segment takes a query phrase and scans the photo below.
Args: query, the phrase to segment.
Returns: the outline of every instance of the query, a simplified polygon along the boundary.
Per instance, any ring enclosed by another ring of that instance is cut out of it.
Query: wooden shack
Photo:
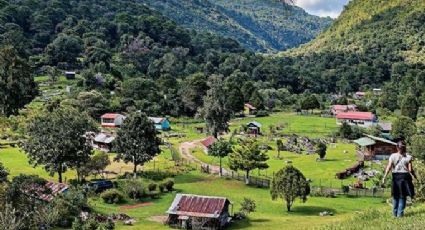
[[[262,125],[259,122],[253,121],[246,124],[248,131],[247,129],[248,134],[256,136],[259,135],[261,135],[261,129]]]
[[[358,155],[362,156],[366,160],[372,160],[376,159],[381,160],[388,159],[391,154],[397,152],[397,143],[391,141],[384,138],[372,136],[370,135],[365,135],[367,136],[361,138],[354,141],[357,145],[357,151]]]
[[[201,230],[215,230],[224,229],[231,221],[230,207],[231,203],[227,198],[221,197],[215,197],[184,194],[177,194],[173,202],[167,212],[168,216],[166,223],[171,227],[184,229]]]

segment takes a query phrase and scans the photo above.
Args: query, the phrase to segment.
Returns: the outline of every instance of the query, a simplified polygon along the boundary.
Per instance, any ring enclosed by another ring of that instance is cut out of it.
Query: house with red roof
[[[200,142],[201,147],[202,147],[205,153],[208,153],[209,147],[214,144],[217,140],[215,137],[211,136],[210,136],[206,138],[201,141]]]
[[[101,126],[105,128],[115,128],[120,127],[123,123],[125,119],[125,116],[121,114],[115,113],[107,113],[101,116]]]
[[[343,112],[345,113],[340,113],[336,115],[337,124],[341,126],[344,122],[350,125],[355,125],[361,127],[367,128],[373,125],[377,125],[377,118],[373,113],[369,112]]]
[[[215,230],[222,229],[231,222],[231,218],[230,209],[231,203],[227,198],[221,197],[204,196],[185,194],[177,194],[175,198],[167,212],[168,216],[166,223],[171,227],[183,229],[198,229]]]
[[[351,105],[333,105],[331,108],[331,113],[334,117],[335,116],[340,113],[351,112],[356,112],[357,110],[357,106],[353,104]]]
[[[255,115],[257,111],[257,108],[254,106],[248,103],[247,103],[245,104],[244,105],[244,114],[247,115]]]

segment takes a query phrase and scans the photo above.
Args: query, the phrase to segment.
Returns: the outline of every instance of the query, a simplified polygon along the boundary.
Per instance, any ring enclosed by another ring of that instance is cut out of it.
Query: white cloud
[[[301,7],[311,14],[321,16],[329,16],[335,18],[339,16],[343,9],[343,6],[347,4],[350,0],[296,0],[295,4]]]

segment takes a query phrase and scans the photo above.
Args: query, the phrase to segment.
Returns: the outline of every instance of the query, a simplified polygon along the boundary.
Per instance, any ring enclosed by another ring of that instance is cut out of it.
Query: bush
[[[159,190],[162,194],[165,190],[165,183],[160,183],[158,187],[159,187]]]
[[[102,199],[103,199],[105,203],[112,204],[117,204],[123,202],[124,198],[124,196],[121,192],[116,189],[110,189],[105,191],[100,195]]]
[[[127,196],[134,200],[142,198],[144,195],[144,187],[142,181],[135,179],[127,179],[122,186],[123,190]]]
[[[268,112],[264,110],[260,110],[255,114],[257,118],[258,117],[265,117],[269,116]]]
[[[169,192],[173,191],[174,181],[170,179],[168,180],[164,183],[164,184],[168,192],[169,190]]]
[[[153,183],[150,183],[148,186],[148,190],[151,192],[156,190],[157,188],[157,184]]]

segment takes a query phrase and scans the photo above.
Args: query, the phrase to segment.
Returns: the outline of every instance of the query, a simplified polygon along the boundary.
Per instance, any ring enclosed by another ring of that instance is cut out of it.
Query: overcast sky
[[[314,15],[323,16],[329,16],[333,18],[335,18],[339,16],[343,9],[343,6],[347,4],[350,0],[296,0],[296,5],[297,5],[303,8],[309,13]]]

